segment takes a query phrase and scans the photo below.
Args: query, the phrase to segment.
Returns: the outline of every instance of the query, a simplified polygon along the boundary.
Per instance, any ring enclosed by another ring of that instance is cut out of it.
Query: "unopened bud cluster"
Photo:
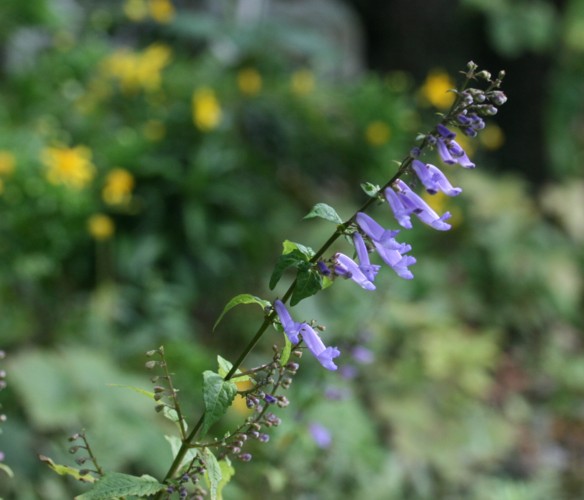
[[[201,487],[201,479],[206,471],[207,470],[204,461],[198,456],[190,465],[187,471],[183,472],[180,476],[169,484],[166,489],[166,493],[170,496],[177,493],[179,498],[182,499],[203,500],[207,495],[207,491]]]

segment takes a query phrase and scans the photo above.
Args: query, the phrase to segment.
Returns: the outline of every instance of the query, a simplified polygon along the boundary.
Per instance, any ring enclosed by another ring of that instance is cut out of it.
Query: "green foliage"
[[[318,217],[323,219],[340,225],[343,221],[342,220],[334,208],[324,203],[317,203],[312,209],[303,219],[308,219]]]
[[[160,483],[154,478],[147,475],[143,475],[139,477],[115,472],[107,473],[96,482],[92,489],[74,498],[81,500],[108,500],[114,498],[128,496],[146,497],[153,495],[163,489],[164,485]]]
[[[204,384],[203,385],[203,398],[205,409],[204,419],[201,431],[203,435],[207,432],[212,425],[224,415],[231,404],[237,393],[237,385],[231,380],[226,381],[217,373],[208,370],[203,373]]]
[[[215,323],[213,327],[213,332],[221,320],[226,313],[234,307],[239,305],[246,304],[256,304],[260,306],[263,310],[270,305],[269,301],[261,299],[257,297],[250,294],[241,294],[232,298],[225,306],[221,314]]]

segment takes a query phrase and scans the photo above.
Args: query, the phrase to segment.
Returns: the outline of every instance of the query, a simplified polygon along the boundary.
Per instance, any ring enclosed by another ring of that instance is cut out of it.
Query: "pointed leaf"
[[[291,307],[295,305],[305,298],[313,295],[322,289],[323,286],[321,274],[310,268],[301,270],[298,273],[295,286],[292,295],[290,302]]]
[[[204,380],[203,391],[203,398],[205,406],[205,411],[202,429],[202,433],[205,434],[212,424],[222,417],[232,403],[237,393],[237,387],[233,381],[224,381],[220,375],[208,370],[203,373]]]
[[[126,388],[138,393],[146,396],[154,400],[154,392],[152,392],[133,386],[122,384],[108,384],[109,387],[113,387]]]
[[[343,221],[337,213],[334,208],[324,203],[317,203],[312,209],[304,218],[305,219],[313,218],[318,217],[340,225]]]
[[[77,500],[108,500],[119,497],[128,496],[150,496],[162,490],[165,486],[152,477],[147,475],[143,475],[139,477],[116,472],[107,473],[95,483],[92,489],[74,498]]]
[[[223,379],[229,373],[232,368],[232,363],[227,360],[219,355],[217,356],[218,366],[218,373]],[[237,379],[236,382],[254,381],[249,375],[245,375],[237,376],[241,374],[241,370],[237,369],[232,379]]]
[[[60,475],[68,475],[79,481],[90,483],[94,483],[96,480],[96,478],[90,474],[86,474],[82,475],[79,469],[63,465],[56,464],[52,459],[43,455],[38,455],[39,460],[44,463],[50,467],[53,471]]]
[[[261,299],[257,297],[250,294],[241,294],[232,298],[225,306],[222,312],[219,317],[216,321],[213,327],[214,332],[216,328],[220,322],[225,314],[234,307],[243,304],[257,304],[262,307],[262,309],[270,305],[269,301]]]
[[[283,251],[275,267],[270,279],[269,284],[270,289],[273,289],[277,284],[285,270],[291,267],[299,267],[304,264],[308,263],[315,254],[312,248],[287,240],[283,241]]]
[[[373,184],[369,182],[361,183],[361,187],[364,192],[369,196],[373,198],[375,198],[379,193],[380,189],[381,189],[379,185]]]
[[[204,448],[204,458],[206,470],[205,477],[209,489],[211,500],[218,500],[218,488],[223,477],[220,465],[216,458],[209,448]]]

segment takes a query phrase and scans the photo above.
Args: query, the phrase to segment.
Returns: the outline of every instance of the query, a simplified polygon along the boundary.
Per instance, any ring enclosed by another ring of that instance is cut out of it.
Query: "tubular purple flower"
[[[436,145],[440,157],[443,162],[447,164],[455,164],[456,161],[451,154],[447,142],[442,138],[438,138]]]
[[[330,447],[332,443],[332,436],[329,430],[324,426],[318,423],[313,422],[309,426],[309,431],[314,441],[318,447],[322,449],[326,449]]]
[[[411,250],[411,246],[397,242],[394,237],[400,231],[394,231],[386,230],[373,219],[363,212],[359,212],[356,216],[356,222],[361,229],[371,240],[377,252],[384,262],[392,268],[398,275],[404,279],[413,279],[413,275],[408,267],[416,262],[415,258],[410,256],[401,255]]]
[[[409,212],[414,214],[423,222],[435,229],[444,231],[450,229],[451,225],[443,221],[451,217],[451,213],[447,212],[440,216],[419,196],[411,190],[408,185],[399,178],[394,184],[396,187],[398,196],[401,200],[403,205]]]
[[[440,191],[450,196],[456,196],[462,192],[461,188],[452,186],[442,171],[432,164],[425,164],[418,160],[413,160],[412,167],[415,172],[426,189],[428,193],[435,194]]]
[[[359,260],[359,268],[365,276],[372,283],[380,269],[380,265],[374,265],[370,263],[369,252],[361,235],[356,232],[353,236],[353,240],[355,245],[357,256]]]
[[[336,275],[350,279],[366,290],[375,290],[375,286],[371,281],[364,273],[358,264],[349,257],[341,253],[335,253],[335,273]],[[372,268],[375,266],[370,266],[368,267]],[[375,270],[375,274],[379,270]]]
[[[446,126],[442,124],[438,124],[436,128],[436,129],[440,136],[447,140],[451,140],[455,138],[456,137],[456,133],[449,130]]]
[[[333,371],[338,368],[332,360],[340,355],[339,349],[335,347],[326,347],[319,336],[314,329],[305,323],[302,325],[301,332],[302,338],[308,348],[324,368]]]
[[[292,344],[297,344],[300,340],[298,336],[303,325],[304,324],[293,321],[287,309],[281,300],[277,299],[274,303],[274,307],[278,315],[283,328],[285,333],[289,339]]]
[[[448,148],[449,150],[456,163],[457,163],[464,168],[475,168],[476,165],[469,159],[467,155],[463,149],[456,141],[453,140],[449,143]]]
[[[411,220],[409,215],[410,213],[407,209],[403,204],[401,200],[392,188],[388,187],[384,192],[386,198],[391,208],[398,223],[403,227],[407,229],[411,229],[412,225]]]

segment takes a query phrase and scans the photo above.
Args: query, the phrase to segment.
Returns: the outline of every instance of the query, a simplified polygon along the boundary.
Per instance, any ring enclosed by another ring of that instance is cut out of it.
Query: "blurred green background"
[[[298,305],[293,316],[327,325],[326,342],[342,348],[339,373],[329,373],[307,358],[287,395],[291,402],[269,444],[252,445],[253,461],[236,464],[236,475],[224,493],[228,499],[575,499],[584,496],[584,357],[582,272],[584,232],[584,3],[580,0],[337,1],[187,0],[3,0],[0,4],[0,348],[5,349],[8,388],[0,393],[4,422],[0,447],[16,478],[0,474],[0,497],[22,499],[64,499],[84,490],[80,484],[54,474],[36,458],[39,453],[73,466],[66,437],[84,428],[104,469],[162,476],[172,459],[163,434],[171,431],[146,398],[112,383],[151,389],[143,353],[164,344],[185,407],[198,416],[202,370],[215,368],[215,354],[234,359],[262,319],[258,309],[235,309],[212,336],[211,328],[226,302],[237,293],[250,293],[272,300],[286,285],[270,293],[266,285],[285,238],[318,248],[335,228],[325,222],[301,221],[314,203],[327,202],[347,218],[364,201],[360,182],[385,183],[420,132],[428,130],[449,103],[446,92],[470,58],[492,72],[508,70],[504,88],[510,100],[478,139],[466,145],[479,168],[474,171],[446,171],[465,192],[457,200],[432,199],[438,208],[453,212],[453,229],[445,235],[420,226],[400,235],[413,246],[415,280],[406,283],[384,268],[374,294],[344,282]],[[271,332],[249,358],[248,368],[269,359],[272,344],[283,339]],[[309,431],[319,424],[331,432],[331,446],[319,446]],[[230,413],[221,432],[246,416],[240,404]],[[396,226],[387,209],[374,212],[384,224]]]

